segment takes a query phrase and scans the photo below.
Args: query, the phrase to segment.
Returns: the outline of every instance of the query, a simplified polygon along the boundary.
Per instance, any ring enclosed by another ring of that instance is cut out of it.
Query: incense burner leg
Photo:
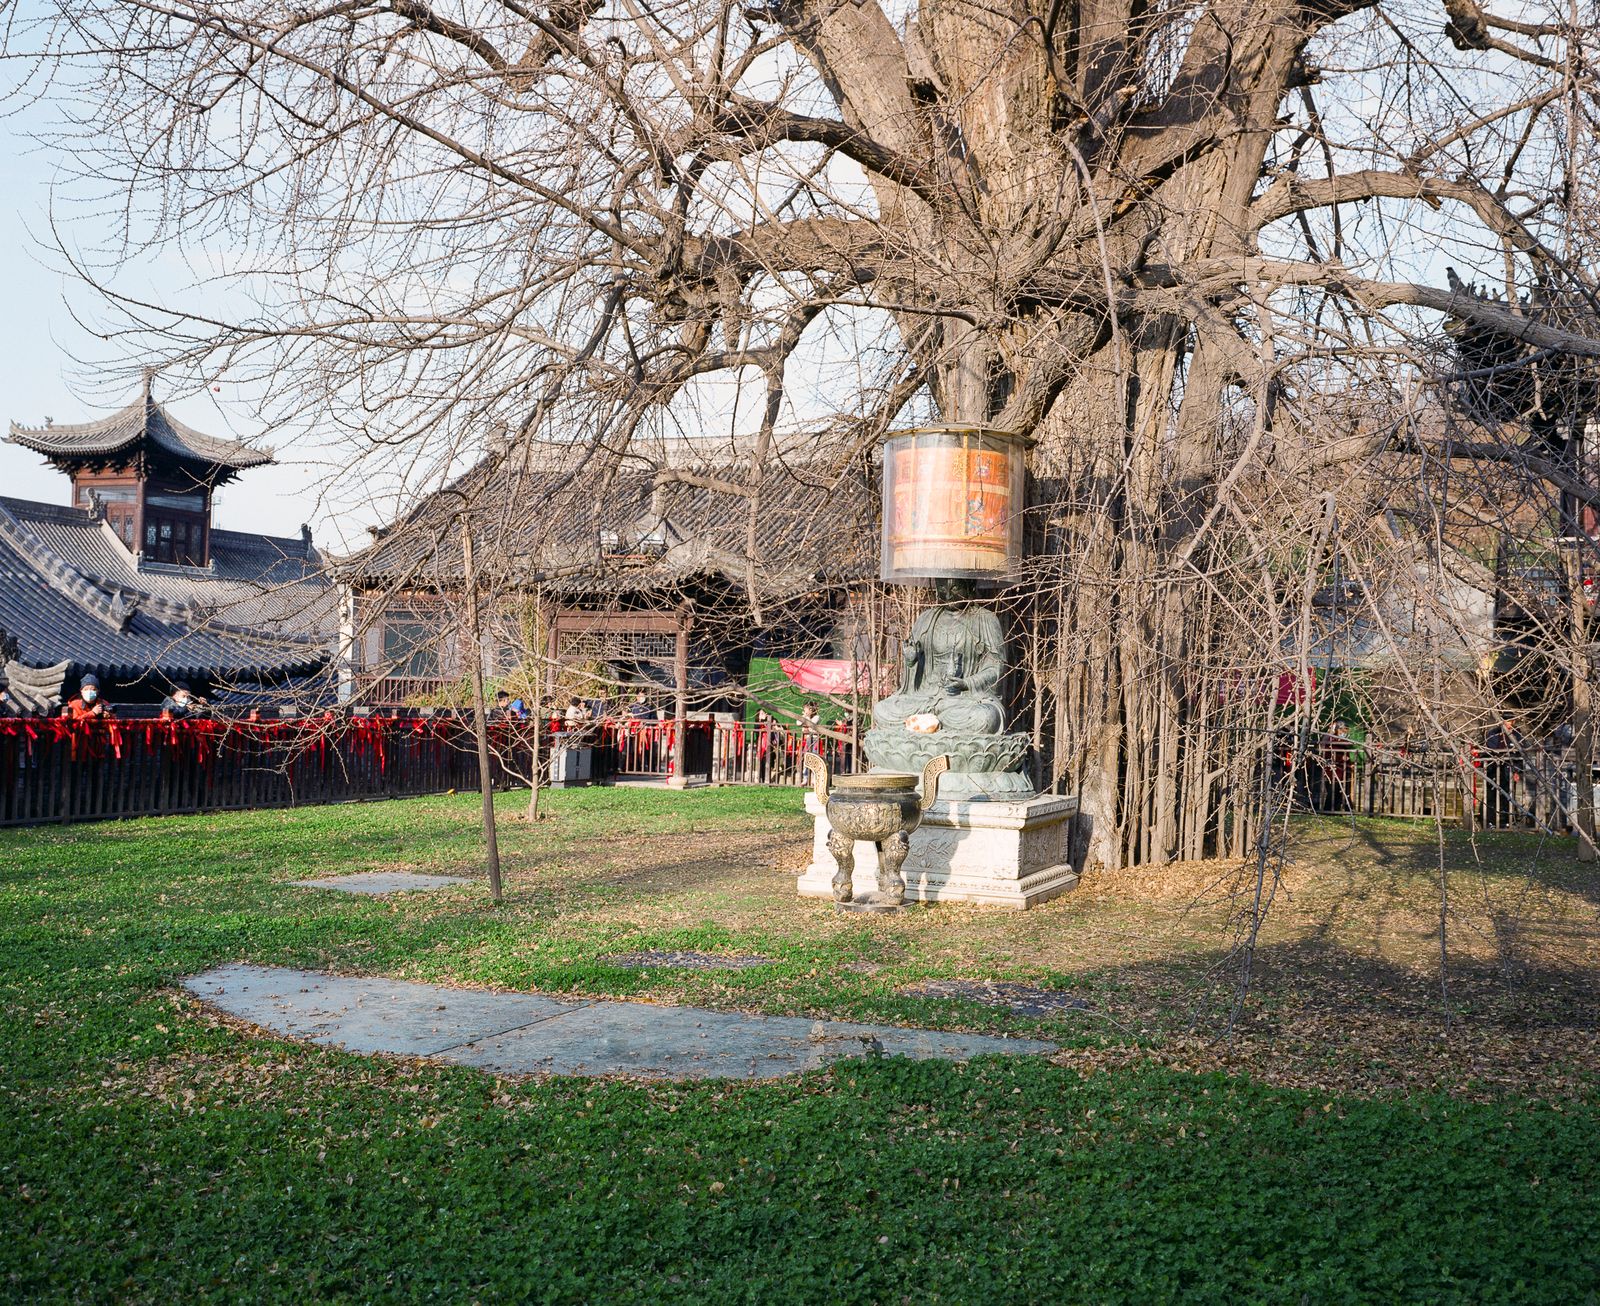
[[[877,883],[880,900],[895,905],[904,904],[905,884],[902,868],[909,852],[909,834],[902,830],[877,843],[879,861],[878,866]]]
[[[838,865],[832,881],[833,898],[837,902],[847,903],[853,900],[854,839],[836,830],[831,830],[827,837],[827,847]]]

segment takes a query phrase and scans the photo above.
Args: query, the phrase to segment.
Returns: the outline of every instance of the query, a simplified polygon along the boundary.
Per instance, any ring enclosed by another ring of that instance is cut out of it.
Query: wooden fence
[[[267,808],[426,794],[476,786],[478,769],[470,727],[461,721],[334,717],[290,722],[112,720],[78,723],[63,720],[0,719],[0,826],[195,812]],[[497,777],[504,783],[511,767],[531,756],[531,740],[515,741],[499,726],[494,730]]]
[[[423,795],[478,787],[478,763],[470,720],[443,713],[409,717],[335,714],[295,721],[244,722],[212,718],[174,722],[116,719],[77,723],[62,719],[0,718],[0,826],[304,805]],[[593,782],[668,781],[675,775],[674,725],[669,722],[599,722],[574,730],[550,730],[531,722],[496,720],[489,728],[494,783],[500,788],[525,784],[531,772],[537,730],[542,775],[548,779],[553,748],[589,749]],[[800,754],[825,747],[836,770],[849,769],[849,743],[776,728],[749,729],[737,723],[693,721],[686,723],[683,777],[690,783],[804,785]]]
[[[1447,751],[1375,748],[1340,741],[1320,744],[1298,764],[1284,758],[1280,765],[1295,766],[1296,803],[1310,811],[1439,820],[1480,829],[1536,828],[1564,834],[1572,832],[1576,787],[1571,751],[1542,749]]]
[[[267,808],[422,795],[478,787],[478,765],[470,721],[446,712],[425,716],[330,715],[294,721],[246,722],[211,718],[178,722],[143,719],[74,723],[62,719],[0,718],[0,825],[24,825],[152,815]],[[1297,758],[1290,752],[1279,756],[1280,779],[1292,772],[1296,803],[1302,810],[1447,821],[1482,828],[1571,829],[1574,787],[1570,754],[1547,751],[1454,754],[1421,750],[1392,750],[1331,742]],[[605,721],[566,731],[501,719],[490,724],[492,777],[499,788],[525,784],[531,770],[537,729],[542,771],[547,778],[554,748],[589,749],[592,782],[671,781],[676,764],[674,722]],[[837,774],[855,769],[851,741],[825,733],[729,722],[691,721],[685,725],[683,779],[688,783],[802,786],[804,753],[823,751]]]
[[[710,781],[717,783],[793,786],[804,786],[809,782],[803,768],[802,758],[807,752],[823,754],[835,774],[848,774],[854,769],[855,751],[849,739],[815,730],[791,730],[775,725],[719,724],[712,739]]]

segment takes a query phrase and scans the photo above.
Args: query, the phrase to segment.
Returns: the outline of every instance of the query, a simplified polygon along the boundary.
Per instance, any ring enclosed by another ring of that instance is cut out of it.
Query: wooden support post
[[[546,665],[543,648],[533,648],[532,652],[533,674],[529,690],[532,700],[529,705],[528,718],[532,725],[532,736],[530,770],[530,794],[526,817],[530,823],[539,820],[542,757],[541,734],[546,725],[541,705],[546,681]],[[542,592],[536,591],[533,606],[533,624],[531,644],[540,644],[541,632],[547,632],[545,643],[553,642],[554,636],[554,624],[545,608]]]
[[[860,625],[860,608],[857,604],[850,623],[851,655],[850,661],[851,693],[849,741],[850,769],[852,773],[860,772],[860,729],[861,701],[859,681],[860,675],[859,649],[861,632]]]
[[[675,697],[673,743],[673,773],[668,782],[669,786],[682,788],[687,782],[685,772],[686,750],[686,723],[688,680],[689,628],[691,619],[688,608],[680,610],[679,626],[676,633],[674,661]]]
[[[474,705],[474,731],[476,736],[490,892],[494,902],[499,903],[503,897],[493,794],[493,780],[488,746],[477,584],[470,527],[463,519],[462,530],[463,562],[469,637],[470,675]]]

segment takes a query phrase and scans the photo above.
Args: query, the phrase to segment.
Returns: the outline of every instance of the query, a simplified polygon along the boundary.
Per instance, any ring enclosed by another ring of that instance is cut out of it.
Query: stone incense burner
[[[914,774],[884,773],[832,777],[827,761],[817,754],[807,754],[803,760],[818,800],[825,803],[830,830],[826,844],[839,866],[831,884],[835,904],[851,910],[892,911],[904,906],[905,886],[902,868],[908,854],[910,833],[918,827],[923,813],[934,803],[940,776],[949,769],[949,757],[941,755],[926,762],[920,777]],[[874,842],[878,852],[877,893],[853,900],[854,846],[857,839]]]

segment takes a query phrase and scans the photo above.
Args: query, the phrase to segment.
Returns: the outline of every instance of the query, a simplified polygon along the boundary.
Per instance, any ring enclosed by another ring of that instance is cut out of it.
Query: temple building
[[[522,687],[518,672],[537,662],[556,668],[589,667],[618,694],[639,687],[694,711],[743,709],[753,662],[803,659],[808,670],[836,670],[857,652],[865,685],[870,641],[861,600],[876,578],[877,501],[866,466],[824,467],[801,448],[773,456],[756,503],[728,487],[744,484],[750,462],[722,443],[681,436],[644,455],[598,452],[578,443],[550,443],[487,459],[374,535],[372,546],[335,564],[347,592],[342,690],[353,702],[415,703],[460,683],[468,665],[463,656],[463,525],[470,527],[484,612],[484,673]]]
[[[69,425],[11,426],[10,442],[38,453],[71,479],[70,507],[0,496],[0,657],[13,701],[41,711],[86,674],[96,674],[111,702],[155,703],[180,679],[207,696],[241,701],[321,695],[337,635],[337,598],[307,528],[288,538],[225,530],[213,525],[214,492],[241,473],[273,462],[272,453],[232,440],[205,435],[179,422],[153,397],[148,377],[142,392],[130,405],[98,420]]]

